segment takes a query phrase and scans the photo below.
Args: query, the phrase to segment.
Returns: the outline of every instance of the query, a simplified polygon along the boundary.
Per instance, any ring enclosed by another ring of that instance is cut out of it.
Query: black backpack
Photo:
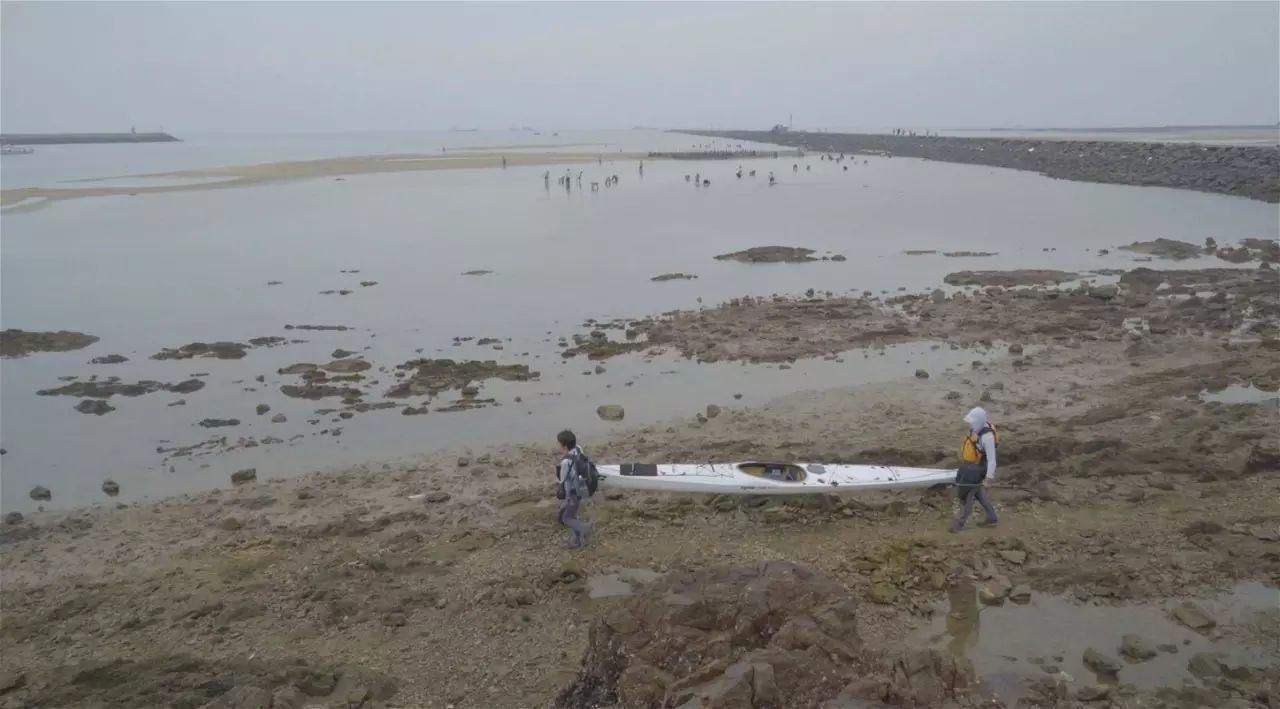
[[[588,496],[593,496],[598,488],[599,482],[599,474],[596,465],[588,459],[586,455],[581,453],[574,458],[575,473],[586,485]]]

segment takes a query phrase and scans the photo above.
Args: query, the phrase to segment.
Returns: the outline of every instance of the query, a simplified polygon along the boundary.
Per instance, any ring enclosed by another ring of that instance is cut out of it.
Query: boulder
[[[1143,638],[1135,634],[1125,634],[1122,638],[1119,653],[1127,659],[1136,662],[1141,662],[1152,658],[1158,655],[1157,650],[1153,647]]]
[[[1172,618],[1181,624],[1193,630],[1200,631],[1207,631],[1215,626],[1216,622],[1209,614],[1196,604],[1188,601],[1180,604],[1171,611]]]
[[[52,499],[51,491],[46,487],[37,485],[29,491],[29,496],[32,500],[41,501],[48,501]]]
[[[233,485],[241,485],[256,481],[257,477],[256,472],[256,468],[248,468],[231,473],[230,480]]]
[[[24,522],[24,516],[19,512],[13,511],[4,514],[3,521],[5,525],[16,525]]]
[[[265,404],[258,404],[255,410],[257,415],[262,415],[270,411],[271,409],[270,405],[263,403]]]
[[[922,379],[928,379],[930,375],[926,370],[922,369],[917,369],[915,372],[915,377]]]
[[[282,423],[287,422],[287,417],[282,413],[278,413],[270,419],[272,423]]]
[[[1084,653],[1082,659],[1083,664],[1091,671],[1100,676],[1108,677],[1117,675],[1123,666],[1118,660],[1094,648],[1089,648]]]
[[[622,421],[625,415],[625,411],[623,407],[619,405],[602,405],[597,408],[597,416],[603,420],[610,421]]]
[[[706,408],[706,416],[708,419],[715,418],[722,412],[721,408],[717,405],[713,404],[709,404]]]
[[[115,496],[119,494],[120,490],[119,484],[112,480],[108,479],[101,484],[101,489],[107,496]]]

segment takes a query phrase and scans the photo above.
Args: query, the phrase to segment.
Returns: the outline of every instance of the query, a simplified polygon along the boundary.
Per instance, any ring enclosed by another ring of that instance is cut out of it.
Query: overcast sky
[[[221,131],[413,130],[458,127],[505,128],[767,127],[794,114],[795,126],[836,128],[1036,126],[1041,127],[1275,123],[1280,117],[1280,3],[894,3],[804,4],[722,3],[460,4],[344,2],[5,2],[0,6],[0,128],[7,132],[156,129],[178,132]]]

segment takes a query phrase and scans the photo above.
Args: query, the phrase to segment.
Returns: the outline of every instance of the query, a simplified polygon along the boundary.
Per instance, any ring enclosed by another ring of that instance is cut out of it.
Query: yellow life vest
[[[999,430],[992,424],[988,423],[982,430],[966,435],[962,444],[960,456],[964,463],[977,464],[985,461],[986,455],[980,444],[980,437],[987,432],[993,433],[994,443],[998,448],[1000,437]]]

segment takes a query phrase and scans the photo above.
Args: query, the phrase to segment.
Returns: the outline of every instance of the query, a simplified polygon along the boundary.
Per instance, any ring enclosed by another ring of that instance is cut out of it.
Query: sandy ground
[[[963,432],[962,413],[981,400],[1005,431],[996,496],[1003,518],[998,529],[945,533],[952,506],[947,496],[917,492],[850,498],[823,497],[794,501],[600,492],[587,506],[596,539],[586,552],[563,552],[551,494],[552,436],[565,422],[548,422],[548,446],[439,453],[399,467],[369,465],[338,473],[256,483],[149,504],[33,515],[0,527],[4,651],[0,660],[0,706],[267,706],[249,699],[275,694],[278,706],[506,707],[545,706],[576,672],[590,622],[618,601],[588,598],[586,580],[624,567],[658,572],[783,558],[812,565],[848,588],[859,601],[859,635],[872,647],[894,648],[925,622],[958,576],[1001,577],[1044,593],[1070,593],[1077,602],[1111,604],[1207,592],[1246,578],[1279,585],[1280,413],[1274,406],[1205,404],[1200,392],[1233,381],[1277,382],[1280,356],[1268,338],[1229,338],[1230,318],[1220,328],[1203,320],[1149,337],[1042,337],[1042,348],[995,364],[871,386],[800,393],[752,410],[726,407],[718,416],[648,426],[584,445],[598,460],[728,460],[769,457],[949,466]],[[1223,704],[1277,696],[1280,665],[1273,662],[1235,689],[1206,689]]]
[[[500,167],[505,156],[509,167],[588,163],[599,160],[602,153],[568,152],[517,152],[503,156],[492,152],[457,151],[437,154],[402,154],[359,156],[208,168],[107,178],[113,180],[129,178],[182,180],[224,178],[216,181],[143,186],[107,186],[52,188],[24,188],[0,190],[0,206],[9,206],[13,209],[32,209],[47,205],[53,201],[88,197],[181,192],[239,187],[283,181],[382,173],[434,170],[488,168]],[[611,161],[641,159],[645,154],[621,153],[606,153]],[[82,181],[88,183],[106,181],[97,179]]]

